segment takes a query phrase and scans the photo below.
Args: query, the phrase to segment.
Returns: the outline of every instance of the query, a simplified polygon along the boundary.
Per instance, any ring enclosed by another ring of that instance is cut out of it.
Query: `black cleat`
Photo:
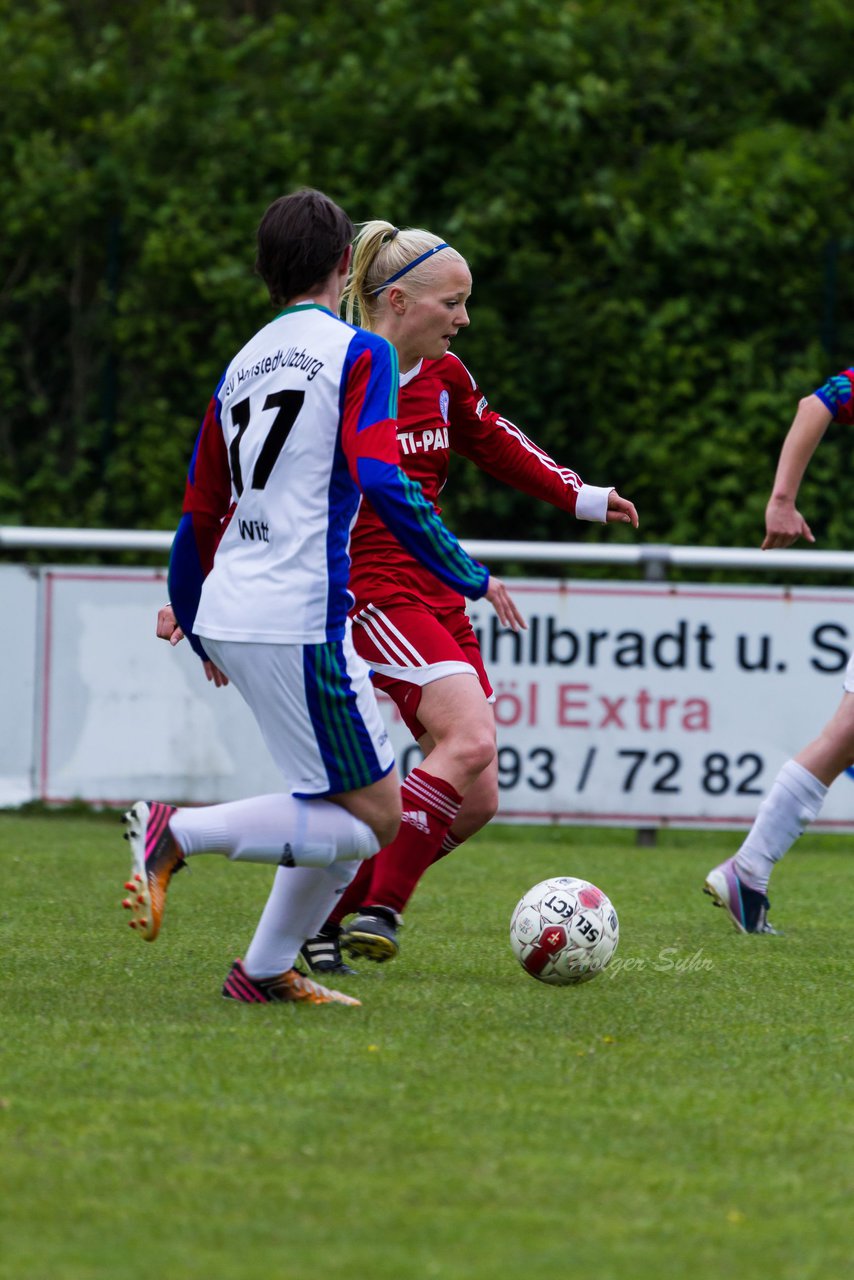
[[[311,973],[353,975],[357,972],[345,962],[342,956],[340,943],[341,927],[336,924],[325,924],[316,935],[305,942],[300,951],[301,958]]]
[[[403,924],[402,916],[388,908],[372,906],[364,910],[341,930],[340,945],[351,954],[365,957],[379,963],[395,958],[399,954],[400,947],[397,938],[397,931]]]

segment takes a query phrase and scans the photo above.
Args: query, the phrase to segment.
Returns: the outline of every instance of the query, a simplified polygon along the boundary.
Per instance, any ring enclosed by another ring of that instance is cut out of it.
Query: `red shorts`
[[[471,624],[463,608],[458,608],[442,613],[433,612],[427,606],[407,603],[381,606],[370,604],[358,607],[352,616],[352,636],[355,649],[373,670],[375,687],[387,693],[397,705],[404,721],[417,741],[426,731],[417,717],[423,686],[449,675],[474,672],[488,700],[494,702],[494,696]]]

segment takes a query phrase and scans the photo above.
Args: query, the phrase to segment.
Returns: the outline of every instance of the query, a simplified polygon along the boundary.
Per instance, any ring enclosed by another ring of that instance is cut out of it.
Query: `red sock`
[[[437,851],[432,862],[437,862],[452,852],[462,844],[464,840],[455,838],[448,830],[440,847]]]
[[[424,871],[433,862],[462,803],[462,797],[450,783],[428,773],[422,768],[415,768],[405,780],[401,790],[403,818],[399,832],[394,841],[383,849],[365,864],[371,868],[371,879],[368,894],[362,898],[361,906],[380,905],[402,913]]]

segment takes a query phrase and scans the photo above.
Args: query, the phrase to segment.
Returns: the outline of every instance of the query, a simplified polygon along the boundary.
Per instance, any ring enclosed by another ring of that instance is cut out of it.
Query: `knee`
[[[455,754],[460,764],[471,777],[478,777],[492,764],[496,754],[496,744],[494,734],[490,729],[484,728],[461,734],[455,744]]]

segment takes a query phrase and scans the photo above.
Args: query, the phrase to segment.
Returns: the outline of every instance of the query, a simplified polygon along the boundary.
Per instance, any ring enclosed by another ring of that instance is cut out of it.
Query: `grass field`
[[[492,1280],[529,1275],[607,1280],[843,1277],[852,1274],[852,934],[849,909],[854,840],[809,837],[775,873],[772,916],[785,938],[740,937],[699,891],[705,871],[733,847],[732,835],[664,832],[653,849],[638,849],[631,831],[493,827],[427,876],[409,910],[400,959],[338,984],[364,999],[363,1009],[234,1006],[218,995],[230,962],[245,949],[271,878],[269,870],[202,857],[174,884],[160,940],[148,946],[131,933],[119,905],[127,865],[116,816],[0,816],[0,930],[3,944],[0,1103],[0,1275],[5,1280],[317,1280],[344,1275],[382,1280]],[[620,965],[579,989],[547,988],[524,975],[508,949],[507,921],[518,896],[538,879],[561,872],[588,877],[609,892],[621,917]]]

